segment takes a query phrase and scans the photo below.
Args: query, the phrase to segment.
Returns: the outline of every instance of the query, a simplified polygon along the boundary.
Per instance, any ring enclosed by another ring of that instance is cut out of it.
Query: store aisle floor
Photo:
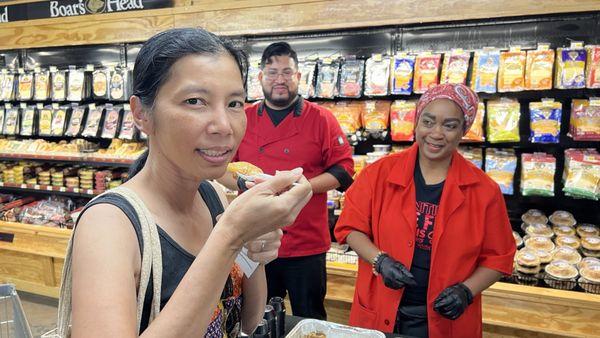
[[[20,291],[18,291],[19,296],[22,303],[25,314],[29,322],[33,335],[33,337],[38,338],[43,334],[55,328],[56,324],[58,301],[57,299],[36,295]]]

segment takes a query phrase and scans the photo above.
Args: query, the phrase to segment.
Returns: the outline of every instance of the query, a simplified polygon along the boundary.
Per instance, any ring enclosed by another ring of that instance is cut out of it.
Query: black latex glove
[[[375,269],[382,276],[385,286],[392,289],[400,289],[406,285],[411,286],[415,286],[417,285],[414,279],[414,277],[406,267],[401,263],[397,261],[391,257],[387,255],[382,255],[378,260]]]
[[[460,283],[449,287],[442,291],[436,299],[434,303],[434,310],[443,316],[449,319],[454,320],[461,316],[465,310],[473,301],[473,296],[471,291],[464,284]]]

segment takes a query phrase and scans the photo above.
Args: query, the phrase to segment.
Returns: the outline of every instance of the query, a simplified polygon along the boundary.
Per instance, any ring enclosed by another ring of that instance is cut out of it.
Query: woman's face
[[[421,114],[415,130],[416,141],[419,147],[419,152],[427,159],[431,161],[438,161],[450,158],[457,147],[463,135],[464,117],[459,107],[453,101],[446,99],[439,99],[433,101],[426,106]]]
[[[151,120],[151,149],[162,153],[161,158],[165,158],[182,175],[196,179],[217,178],[225,173],[226,167],[234,155],[244,135],[246,127],[246,116],[244,110],[245,91],[238,65],[232,57],[226,54],[220,55],[191,55],[180,59],[171,67],[169,77],[157,93]]]

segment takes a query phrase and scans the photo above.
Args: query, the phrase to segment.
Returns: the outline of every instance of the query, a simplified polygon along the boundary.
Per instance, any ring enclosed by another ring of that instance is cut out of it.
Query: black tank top
[[[161,227],[157,225],[162,254],[162,279],[160,308],[162,309],[170,299],[178,285],[194,261],[195,257],[184,249],[169,236]],[[95,204],[111,204],[122,210],[134,227],[138,241],[141,253],[143,249],[143,241],[141,233],[141,224],[132,205],[119,195],[113,194],[107,194],[87,204],[82,213]],[[200,184],[199,191],[210,212],[214,227],[217,221],[216,217],[225,211],[218,194],[209,182],[204,181]],[[140,331],[140,335],[148,327],[153,291],[153,283],[151,275],[144,301]],[[239,327],[241,306],[229,311],[225,325],[225,330],[228,334],[237,331]],[[233,291],[233,282],[230,274],[221,296],[222,300],[231,298]]]

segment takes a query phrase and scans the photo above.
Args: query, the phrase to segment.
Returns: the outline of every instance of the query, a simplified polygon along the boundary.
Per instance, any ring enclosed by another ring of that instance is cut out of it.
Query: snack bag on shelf
[[[67,101],[77,102],[81,101],[84,97],[85,85],[85,73],[83,69],[77,69],[73,66],[70,66],[69,68],[67,84],[68,84],[67,97]]]
[[[586,88],[600,88],[600,45],[590,45],[586,47],[587,54],[586,77]]]
[[[298,92],[302,97],[307,98],[315,97],[315,87],[314,82],[317,63],[315,60],[306,60],[298,64],[299,70],[301,75],[298,86]],[[262,95],[262,88],[260,88],[260,95]]]
[[[485,104],[481,100],[478,104],[478,107],[475,119],[471,127],[467,133],[462,139],[462,142],[481,142],[485,141],[483,129],[483,125],[485,113]]]
[[[19,107],[14,107],[10,104],[6,103],[5,106],[5,113],[3,129],[3,135],[17,135],[19,132],[18,128],[19,126]]]
[[[420,54],[416,57],[414,75],[413,88],[414,86],[413,92],[422,94],[430,88],[439,84],[439,71],[441,59],[441,54],[434,54],[427,52]]]
[[[517,164],[517,157],[516,157],[513,149],[505,149],[501,150],[491,148],[486,153],[486,159],[485,170],[488,176],[492,178],[500,187],[503,194],[508,195],[514,195],[514,176]]]
[[[105,107],[106,111],[102,129],[101,137],[103,138],[112,139],[116,137],[120,121],[122,106],[114,106],[111,104],[106,104]]]
[[[354,57],[348,57],[342,64],[339,85],[339,96],[346,98],[359,98],[362,94],[364,70],[364,60],[358,60]]]
[[[22,72],[18,77],[18,85],[17,100],[22,101],[29,101],[32,99],[34,86],[33,87],[34,74],[30,72]],[[21,68],[20,71],[24,71]]]
[[[68,106],[62,106],[54,109],[51,127],[51,132],[52,136],[63,136],[67,120],[67,114]]]
[[[66,71],[62,70],[59,71],[56,67],[50,67],[51,83],[51,97],[53,101],[65,101],[67,94],[67,78]]]
[[[339,61],[330,59],[331,58],[326,58],[319,61],[318,66],[318,72],[316,89],[317,97],[322,98],[326,98],[331,99],[337,96],[337,86],[339,74]]]
[[[94,99],[109,99],[109,82],[111,70],[108,68],[103,68],[101,69],[97,69],[93,71],[92,78],[92,92]]]
[[[359,102],[339,101],[333,105],[330,109],[340,125],[343,132],[347,135],[353,134],[357,132],[362,126],[361,121],[361,115],[362,110],[361,103]]]
[[[483,150],[482,148],[462,146],[458,148],[459,153],[466,159],[468,160],[472,163],[478,168],[482,169],[483,167]]]
[[[126,68],[122,67],[118,67],[111,71],[110,75],[109,90],[109,96],[111,100],[123,101],[128,99],[129,77],[129,72]]]
[[[129,104],[125,104],[123,108],[123,117],[121,126],[119,134],[120,139],[132,140],[134,137],[136,129],[135,127],[133,115]]]
[[[32,136],[34,133],[34,127],[36,111],[34,106],[25,106],[22,110],[21,126],[20,131],[20,135],[25,136]]]
[[[565,151],[565,169],[563,178],[564,182],[563,192],[568,196],[576,198],[582,198],[596,200],[600,200],[600,154],[594,150],[569,149]]]
[[[50,90],[50,73],[46,70],[40,69],[36,69],[34,76],[34,100],[39,101],[45,101],[49,98]]]
[[[520,104],[517,100],[502,98],[501,99],[488,101],[487,106],[487,135],[488,141],[492,143],[515,142],[519,142],[520,140],[519,128],[520,110]]]
[[[522,163],[521,182],[521,192],[523,196],[530,196],[534,195],[541,196],[554,196],[554,177],[556,169],[556,158],[550,154],[540,153],[536,153],[532,154],[522,154],[521,159]]]
[[[72,104],[72,107],[68,125],[65,135],[71,137],[79,136],[82,131],[83,125],[85,118],[86,106],[80,106],[76,104]]]
[[[540,45],[537,50],[531,50],[527,52],[527,60],[525,80],[525,87],[529,90],[547,90],[552,89],[553,68],[555,59],[555,54],[554,50],[548,49],[548,45]]]
[[[569,135],[576,141],[600,141],[600,98],[591,98],[588,100],[582,100],[576,99],[572,100],[571,110],[570,127]]]
[[[260,60],[254,60],[249,63],[247,78],[247,100],[252,101],[260,100],[264,98],[263,89],[262,91],[262,86],[258,77],[261,71],[260,66]]]
[[[5,116],[6,113],[4,108],[2,108],[4,107],[0,108],[0,127],[1,125],[3,129],[4,124]]]
[[[12,101],[14,96],[15,80],[15,73],[10,72],[6,69],[2,69],[0,86],[0,101]]]
[[[392,60],[391,94],[398,95],[411,95],[413,90],[413,76],[416,56],[403,53],[395,55]]]
[[[587,54],[581,43],[573,43],[570,48],[557,48],[555,80],[555,88],[560,89],[570,89],[585,88],[585,70]]]
[[[473,69],[470,81],[470,85],[473,90],[477,92],[496,93],[497,89],[498,72],[499,66],[500,52],[493,48],[488,47],[474,53]]]
[[[102,106],[98,106],[98,107],[94,104],[90,104],[85,125],[82,136],[87,137],[97,137],[100,129],[100,124],[103,114],[104,110]]]
[[[560,130],[562,111],[562,103],[556,102],[552,99],[543,99],[542,102],[531,102],[529,106],[530,110],[530,125],[531,133],[530,140],[534,143],[558,143],[560,136]]]
[[[384,56],[380,54],[374,54],[366,61],[365,72],[365,81],[364,96],[384,96],[389,94],[390,65],[390,59],[388,56]]]
[[[382,100],[369,100],[364,102],[364,108],[362,114],[362,124],[367,131],[372,132],[381,132],[387,130],[389,121],[390,110],[391,102]]]
[[[38,134],[41,136],[51,136],[52,134],[53,107],[49,105],[47,106],[40,105],[37,106],[39,111],[38,116]]]
[[[444,59],[442,68],[441,83],[444,84],[466,84],[466,80],[469,66],[470,58],[470,53],[466,52],[461,49],[457,49],[450,52],[444,54]]]
[[[414,132],[416,108],[416,101],[395,100],[391,106],[390,111],[391,137],[393,141],[414,141]]]
[[[500,59],[498,81],[498,92],[508,92],[521,91],[525,89],[526,52],[525,51],[521,51],[519,47],[511,47],[510,51],[500,52]]]

